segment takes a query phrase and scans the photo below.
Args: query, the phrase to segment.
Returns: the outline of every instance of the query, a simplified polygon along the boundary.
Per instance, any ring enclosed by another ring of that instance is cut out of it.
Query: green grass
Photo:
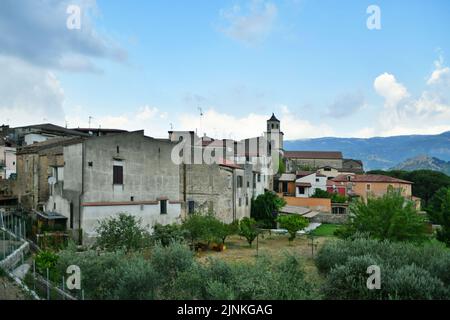
[[[313,231],[313,235],[315,236],[319,236],[326,237],[334,236],[334,232],[342,225],[332,224],[323,224]]]

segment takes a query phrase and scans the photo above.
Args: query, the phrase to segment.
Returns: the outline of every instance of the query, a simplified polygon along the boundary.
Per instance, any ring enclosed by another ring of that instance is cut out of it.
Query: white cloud
[[[388,107],[394,107],[402,100],[409,96],[407,89],[400,83],[396,79],[394,75],[387,73],[383,73],[375,79],[374,84],[375,91],[381,96],[385,98],[385,105]]]
[[[278,14],[278,10],[276,5],[270,2],[261,0],[250,0],[247,10],[243,10],[240,5],[236,5],[228,9],[221,10],[220,14],[222,19],[226,21],[226,26],[220,28],[222,32],[231,38],[247,45],[254,45],[264,40],[271,33]]]
[[[64,92],[55,74],[42,68],[31,65],[17,58],[0,56],[0,111],[2,122],[15,126],[37,123],[48,122],[62,122],[64,119],[63,105],[64,101]]]
[[[266,122],[270,115],[264,114],[259,114],[251,113],[242,117],[237,117],[224,113],[220,113],[212,109],[205,111],[201,121],[201,129],[198,130],[200,135],[204,132],[209,136],[220,138],[225,138],[240,139],[262,135],[266,128]],[[325,135],[332,135],[333,131],[329,126],[322,124],[314,125],[306,120],[300,118],[289,110],[286,106],[280,106],[281,115],[277,115],[281,122],[281,129],[285,134],[285,139],[293,139],[319,137]],[[193,130],[194,127],[200,128],[200,119],[198,115],[184,114],[179,117],[179,130]]]
[[[397,81],[393,75],[385,73],[375,79],[374,86],[377,93],[385,98],[385,106],[381,113],[375,132],[382,136],[412,134],[437,134],[450,130],[450,106],[448,96],[448,90],[443,86],[436,86],[442,83],[444,72],[448,68],[444,66],[442,58],[435,62],[435,69],[426,83],[431,86],[425,90],[416,98],[411,97],[405,87]]]
[[[428,85],[437,85],[441,84],[450,86],[450,68],[444,66],[444,61],[442,55],[441,55],[438,60],[435,61],[435,69],[430,76],[427,82]]]
[[[127,53],[116,42],[105,34],[101,34],[95,29],[93,17],[97,12],[96,0],[23,0],[19,1],[13,0],[1,0],[0,5],[0,55],[17,57],[37,66],[74,71],[80,71],[99,72],[94,63],[94,59],[107,59],[122,62],[126,59]],[[66,21],[69,16],[66,12],[68,5],[78,5],[81,9],[81,29],[69,30],[66,26]]]

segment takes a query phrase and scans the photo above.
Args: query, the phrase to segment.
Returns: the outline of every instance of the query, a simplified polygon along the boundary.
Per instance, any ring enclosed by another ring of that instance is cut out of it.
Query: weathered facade
[[[343,167],[343,157],[341,152],[333,151],[285,151],[284,156],[287,161],[287,171],[294,172],[298,170],[313,170],[317,169],[321,167],[327,166],[339,169]]]
[[[155,223],[167,224],[179,221],[182,217],[180,183],[180,167],[171,160],[171,153],[174,143],[167,140],[154,139],[143,135],[143,131],[137,131],[90,138],[79,143],[64,147],[64,182],[59,187],[56,183],[53,192],[46,205],[46,209],[56,211],[68,218],[68,229],[73,231],[74,236],[81,235],[82,243],[90,243],[96,236],[95,230],[99,220],[122,213],[129,213],[142,219],[143,224],[152,228]]]
[[[59,169],[60,174],[63,174],[64,162],[63,148],[68,145],[81,142],[81,138],[55,138],[50,140],[24,147],[18,150],[17,155],[17,195],[19,199],[19,203],[26,209],[31,210],[43,210],[51,191],[49,178],[56,175],[53,173]]]

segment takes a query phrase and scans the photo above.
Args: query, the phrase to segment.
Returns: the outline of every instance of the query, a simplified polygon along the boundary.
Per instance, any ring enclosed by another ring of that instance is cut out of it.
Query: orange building
[[[351,196],[358,196],[365,199],[371,196],[376,197],[380,197],[387,193],[391,188],[395,190],[400,190],[403,196],[408,199],[412,199],[412,182],[391,177],[382,175],[365,174],[363,175],[340,175],[335,178],[327,182],[327,190],[330,192],[334,192],[344,194]]]

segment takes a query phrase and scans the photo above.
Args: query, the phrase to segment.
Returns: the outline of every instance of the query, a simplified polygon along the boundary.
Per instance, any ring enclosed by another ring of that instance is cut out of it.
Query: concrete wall
[[[113,135],[94,137],[81,143],[69,146],[64,148],[64,155],[65,163],[63,188],[51,196],[47,204],[48,207],[56,206],[56,211],[69,218],[68,222],[70,225],[70,212],[72,204],[73,231],[74,235],[81,228],[83,232],[83,242],[88,243],[92,241],[98,224],[98,220],[121,213],[128,213],[142,218],[143,222],[151,228],[156,222],[164,224],[178,222],[181,218],[180,167],[172,162],[171,157],[172,148],[175,144],[165,140],[159,140],[145,137],[142,132],[133,132]],[[120,162],[123,167],[123,184],[113,185],[113,166]],[[160,205],[161,200],[167,200],[167,214],[161,214]]]
[[[345,224],[348,219],[348,214],[336,214],[324,213],[322,212],[315,216],[316,217],[311,218],[311,222],[318,223],[339,224]]]

